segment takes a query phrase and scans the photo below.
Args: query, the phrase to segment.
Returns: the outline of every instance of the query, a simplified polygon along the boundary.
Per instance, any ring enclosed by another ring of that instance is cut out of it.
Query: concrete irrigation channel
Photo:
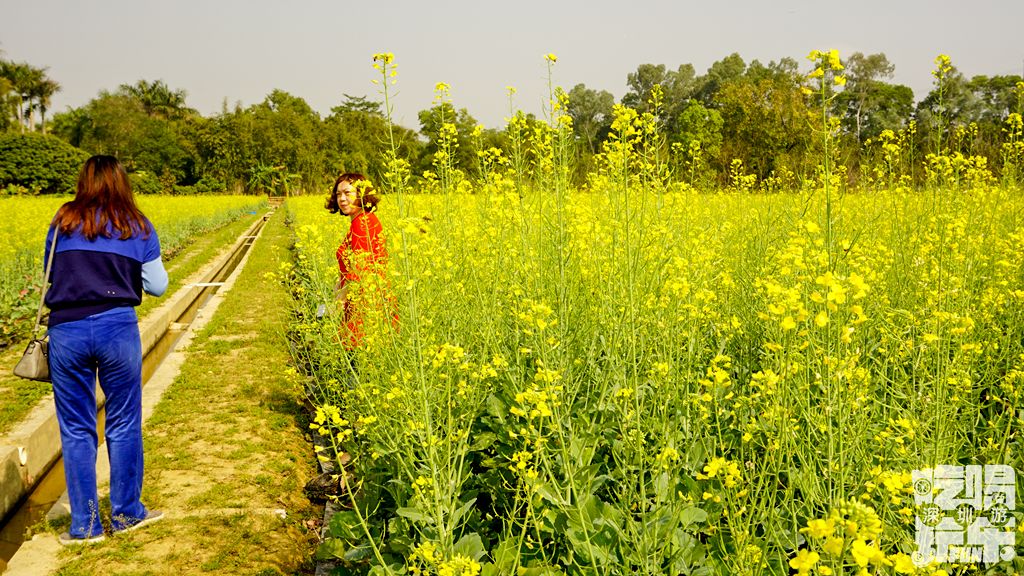
[[[48,516],[52,517],[66,514],[65,486],[58,425],[51,395],[40,402],[18,426],[0,440],[0,517],[4,518],[0,532],[0,573],[4,572],[24,542],[26,529]],[[152,412],[152,406],[145,407],[150,381],[189,329],[200,312],[238,268],[269,218],[269,214],[259,218],[231,246],[193,277],[194,281],[180,289],[139,322],[143,353],[144,419]],[[103,412],[101,408],[99,420],[101,444],[103,440]],[[102,405],[102,392],[97,385],[97,400]],[[98,455],[104,460],[106,454],[101,445]],[[100,472],[98,479],[102,482],[106,477]]]

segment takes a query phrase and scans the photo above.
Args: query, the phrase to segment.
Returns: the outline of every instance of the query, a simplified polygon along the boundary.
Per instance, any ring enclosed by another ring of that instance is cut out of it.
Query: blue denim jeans
[[[145,518],[147,511],[140,500],[143,477],[143,452],[141,422],[141,374],[142,360],[140,334],[134,308],[124,307],[50,327],[49,362],[62,443],[66,481],[71,507],[72,523],[69,532],[72,537],[92,537],[104,532],[99,513],[96,472],[97,440],[97,410],[95,387],[97,376],[106,398],[105,435],[111,470],[110,497],[113,530],[123,529]]]

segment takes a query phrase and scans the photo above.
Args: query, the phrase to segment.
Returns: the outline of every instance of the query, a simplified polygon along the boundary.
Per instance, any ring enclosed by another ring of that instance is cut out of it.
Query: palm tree
[[[40,114],[42,132],[46,134],[46,113],[50,106],[52,96],[61,89],[60,84],[55,81],[44,76],[41,80],[36,83],[30,90],[29,94],[30,98],[30,103],[29,110],[38,110]]]
[[[16,117],[23,133],[25,128],[24,121],[27,117],[24,104],[33,84],[42,78],[42,70],[35,69],[26,63],[0,62],[0,73],[10,84],[16,100]]]
[[[14,99],[8,96],[13,93],[13,84],[5,77],[0,74],[0,129],[6,130],[14,113],[13,109]]]
[[[139,80],[135,85],[124,84],[120,85],[120,91],[125,94],[136,98],[142,105],[148,116],[158,116],[166,119],[175,118],[194,112],[185,106],[186,91],[182,90],[171,90],[161,79],[150,82]]]
[[[47,68],[36,68],[26,63],[19,63],[0,61],[0,101],[5,109],[10,105],[14,110],[5,110],[9,115],[12,111],[20,126],[21,132],[25,132],[26,124],[29,131],[35,131],[35,119],[34,112],[38,109],[45,133],[45,115],[50,106],[50,100],[55,93],[60,90],[60,84],[46,76]],[[13,102],[7,103],[8,98]]]

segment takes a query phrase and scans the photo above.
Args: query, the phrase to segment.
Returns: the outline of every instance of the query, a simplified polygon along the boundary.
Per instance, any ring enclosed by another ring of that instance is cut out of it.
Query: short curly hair
[[[357,182],[363,182],[363,185],[358,187],[359,193],[354,203],[357,206],[361,208],[366,212],[371,212],[375,211],[380,200],[374,189],[365,176],[359,173],[342,173],[335,181],[330,191],[325,207],[330,213],[337,213],[341,210],[338,201],[338,185],[344,182],[351,183],[354,187]]]

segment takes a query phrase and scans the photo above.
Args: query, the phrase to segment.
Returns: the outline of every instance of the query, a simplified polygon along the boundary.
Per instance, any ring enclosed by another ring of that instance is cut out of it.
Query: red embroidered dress
[[[360,347],[364,335],[363,326],[366,306],[384,305],[392,300],[386,293],[385,280],[388,256],[382,231],[382,225],[375,214],[363,212],[353,218],[347,235],[335,254],[338,261],[342,287],[361,280],[369,274],[376,274],[380,279],[379,289],[374,291],[366,290],[356,292],[353,286],[349,286],[348,295],[344,303],[344,318],[347,330],[342,335],[343,345],[349,349]]]

